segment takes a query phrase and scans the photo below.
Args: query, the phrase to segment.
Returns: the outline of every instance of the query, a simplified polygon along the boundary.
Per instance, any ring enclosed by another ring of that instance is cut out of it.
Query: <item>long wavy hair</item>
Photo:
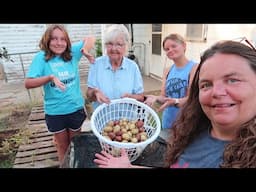
[[[45,60],[48,61],[55,56],[55,53],[50,50],[49,46],[51,39],[52,32],[56,29],[58,29],[62,31],[64,35],[64,37],[67,43],[67,47],[65,51],[61,54],[61,58],[62,57],[64,61],[69,61],[72,59],[71,52],[71,42],[67,32],[64,26],[60,24],[51,24],[46,30],[41,39],[39,43],[39,46],[41,50],[45,51]]]
[[[166,162],[165,163],[166,167],[169,167],[176,162],[187,146],[196,139],[201,132],[208,129],[212,126],[210,121],[203,111],[199,102],[199,76],[200,70],[205,61],[217,53],[234,54],[246,59],[252,70],[256,73],[256,52],[251,48],[242,43],[233,41],[222,41],[215,44],[204,52],[201,57],[200,62],[191,85],[191,90],[187,102],[182,108],[177,118],[172,127],[165,158]],[[223,168],[243,168],[256,167],[256,116],[253,119],[241,125],[240,129],[237,131],[235,139],[225,146],[223,156],[223,163],[219,166]]]

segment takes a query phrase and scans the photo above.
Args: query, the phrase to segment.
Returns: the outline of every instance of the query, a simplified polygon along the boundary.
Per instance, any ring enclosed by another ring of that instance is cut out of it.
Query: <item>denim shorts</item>
[[[61,132],[67,129],[74,131],[78,131],[81,127],[83,123],[86,118],[86,114],[84,110],[84,108],[81,109],[76,111],[72,113],[63,115],[50,115],[46,114],[45,116],[46,122],[49,132],[56,133]]]

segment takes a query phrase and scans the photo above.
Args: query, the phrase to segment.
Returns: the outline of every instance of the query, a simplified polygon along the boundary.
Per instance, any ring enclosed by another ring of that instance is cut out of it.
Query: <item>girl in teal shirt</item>
[[[54,133],[54,138],[57,147],[58,157],[61,162],[73,136],[79,133],[81,129],[81,126],[86,117],[84,109],[84,99],[80,87],[79,67],[78,65],[83,53],[92,63],[93,59],[92,55],[88,54],[88,51],[92,46],[94,42],[94,37],[88,37],[83,41],[71,45],[71,41],[65,28],[61,25],[50,25],[43,35],[39,45],[41,50],[35,56],[26,76],[25,85],[27,89],[43,86],[44,92],[44,106],[46,123],[49,131]]]

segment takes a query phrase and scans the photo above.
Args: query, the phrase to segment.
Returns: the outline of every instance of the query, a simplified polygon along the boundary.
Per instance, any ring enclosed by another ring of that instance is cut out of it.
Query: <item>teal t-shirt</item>
[[[44,76],[53,75],[65,84],[66,88],[63,92],[58,86],[57,88],[53,82],[48,82],[43,86],[44,90],[44,109],[46,114],[51,115],[62,115],[71,113],[76,111],[84,107],[84,99],[82,95],[80,87],[79,66],[79,62],[82,56],[81,49],[83,45],[82,41],[72,45],[71,51],[72,57],[71,61],[65,62],[60,56],[56,56],[48,61],[44,60],[45,52],[43,51],[38,52],[33,59],[30,67],[26,76],[28,78],[36,78]]]

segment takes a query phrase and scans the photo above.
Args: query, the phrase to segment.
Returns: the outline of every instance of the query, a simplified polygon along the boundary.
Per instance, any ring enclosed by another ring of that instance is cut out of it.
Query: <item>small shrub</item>
[[[102,56],[102,44],[101,39],[96,39],[95,45],[96,57]]]

